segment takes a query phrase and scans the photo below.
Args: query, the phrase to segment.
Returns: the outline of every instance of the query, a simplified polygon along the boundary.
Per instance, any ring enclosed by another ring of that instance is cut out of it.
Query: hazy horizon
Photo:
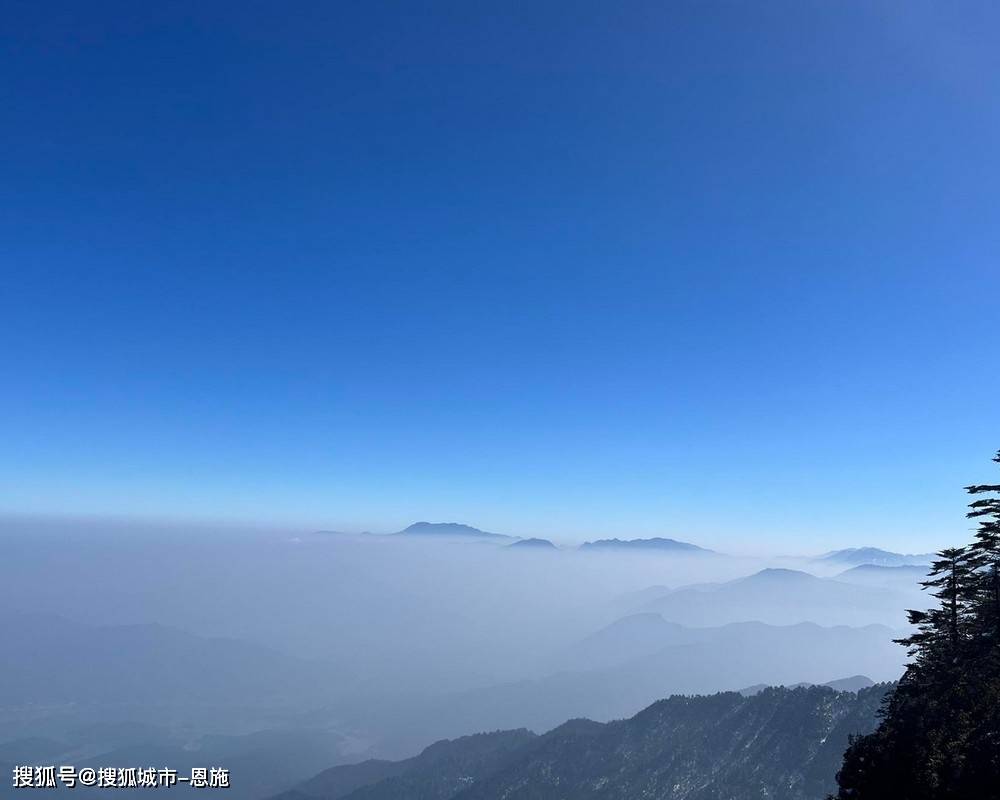
[[[922,548],[920,538],[907,538],[905,548],[896,548],[896,542],[850,535],[809,538],[806,543],[797,539],[786,542],[768,538],[753,539],[743,535],[724,535],[705,530],[703,537],[668,529],[635,530],[613,525],[592,528],[590,532],[577,531],[569,535],[547,533],[535,526],[518,531],[481,524],[477,520],[414,518],[384,526],[352,526],[320,521],[287,523],[264,519],[196,518],[60,513],[56,514],[20,513],[0,510],[0,536],[12,531],[101,533],[112,532],[130,536],[173,534],[191,536],[279,536],[292,538],[324,531],[351,535],[370,534],[382,536],[396,533],[417,522],[453,523],[520,539],[543,538],[562,548],[573,548],[588,541],[615,539],[621,540],[666,538],[688,543],[729,555],[760,557],[811,557],[835,550],[868,547],[904,554],[932,553],[962,541],[967,532],[957,528],[950,536],[930,537]]]
[[[182,2],[153,10],[113,2],[99,8],[14,4],[3,49],[7,211],[1,221],[8,390],[0,394],[0,509],[12,512],[210,520],[384,531],[421,519],[455,520],[515,534],[565,538],[672,535],[726,549],[814,550],[870,541],[895,550],[928,550],[963,539],[960,488],[978,479],[995,440],[998,376],[986,368],[995,346],[993,298],[1000,289],[994,218],[999,120],[992,110],[1000,63],[991,39],[1000,11],[980,4],[955,14],[932,4],[651,4],[415,11],[405,4],[310,4],[291,16],[274,7]]]

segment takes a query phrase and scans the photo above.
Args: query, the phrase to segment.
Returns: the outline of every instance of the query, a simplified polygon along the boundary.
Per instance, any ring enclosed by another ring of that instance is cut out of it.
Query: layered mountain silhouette
[[[928,565],[934,560],[934,554],[902,554],[871,547],[841,549],[827,553],[814,559],[816,562],[849,565],[854,566],[867,564],[881,566]]]
[[[525,729],[468,735],[454,740],[442,740],[427,747],[417,756],[400,761],[370,760],[357,764],[334,767],[277,796],[273,800],[330,800],[349,797],[353,800],[374,800],[384,798],[426,800],[451,798],[470,787],[477,778],[494,774],[514,758],[518,757],[539,737]]]
[[[645,612],[626,616],[588,636],[568,649],[559,663],[562,669],[582,670],[606,668],[655,653],[669,646],[689,643],[706,638],[709,634],[665,620],[662,615],[654,612]]]
[[[414,758],[399,762],[371,761],[329,769],[273,800],[563,800],[633,800],[640,797],[669,797],[673,800],[757,800],[763,796],[775,800],[816,800],[835,788],[834,777],[849,736],[872,731],[886,686],[840,693],[828,688],[767,688],[749,697],[733,692],[701,697],[673,696],[655,703],[628,719],[603,724],[585,719],[574,719],[540,736],[519,729],[439,741]]]
[[[820,685],[839,691],[856,692],[876,685],[872,679],[863,675],[858,675],[829,681]],[[740,690],[740,695],[751,696],[771,687],[767,684],[758,684]],[[797,688],[810,687],[816,685],[806,682],[800,682],[786,688]]]
[[[670,587],[664,584],[656,584],[647,587],[622,593],[612,598],[610,606],[623,615],[645,606],[649,602],[660,598],[672,591]]]
[[[535,731],[547,730],[570,717],[583,716],[602,721],[630,716],[656,699],[674,694],[703,694],[738,689],[756,684],[793,685],[803,681],[819,684],[861,672],[883,682],[894,680],[901,674],[904,656],[892,640],[900,633],[878,624],[857,628],[843,626],[825,627],[809,623],[777,627],[752,621],[711,628],[687,628],[646,614],[617,621],[566,650],[547,677],[505,683],[421,700],[403,699],[376,711],[370,703],[359,709],[357,721],[372,724],[383,737],[386,751],[409,752],[430,740],[453,737],[469,731],[503,729],[525,726]]]
[[[482,530],[466,524],[451,522],[431,522],[421,521],[412,524],[402,530],[390,535],[413,537],[431,537],[494,541],[499,542],[507,541],[520,547],[556,548],[549,540],[541,538],[521,538]],[[690,543],[667,538],[656,537],[641,539],[601,539],[580,544],[578,550],[585,552],[597,552],[602,551],[700,554],[713,554],[715,552]]]
[[[658,613],[668,620],[692,626],[712,626],[741,621],[760,621],[776,625],[786,625],[807,621],[828,625],[861,625],[873,622],[902,627],[905,623],[906,598],[892,589],[875,586],[861,586],[827,578],[822,578],[797,570],[768,568],[746,577],[724,583],[694,585],[677,589],[647,602],[640,610]]]
[[[846,570],[834,576],[837,580],[878,585],[884,585],[889,583],[904,582],[908,584],[917,585],[927,578],[929,568],[925,565],[908,565],[888,566],[868,564],[864,564]]]

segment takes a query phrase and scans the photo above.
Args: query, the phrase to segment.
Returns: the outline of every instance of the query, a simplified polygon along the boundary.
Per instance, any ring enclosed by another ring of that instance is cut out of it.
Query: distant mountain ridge
[[[849,568],[833,576],[835,580],[869,586],[893,587],[907,589],[914,591],[918,590],[922,581],[927,580],[929,567],[922,565],[883,566],[870,564],[865,564]]]
[[[507,547],[518,549],[553,550],[559,550],[550,540],[541,538],[529,538],[527,539],[520,539],[513,542]]]
[[[817,581],[822,581],[823,579],[804,571],[780,567],[767,567],[747,576],[729,582],[733,584],[739,583],[743,584],[773,582],[787,583],[792,582],[807,584]]]
[[[435,523],[423,521],[419,521],[394,534],[398,536],[432,536],[465,538],[500,541],[513,541],[518,537],[484,531],[466,524],[451,522],[439,522]]]
[[[524,538],[485,531],[466,524],[453,522],[436,522],[418,521],[391,536],[457,538],[501,542],[509,542],[523,548],[533,547],[557,550],[550,540],[539,538]],[[587,552],[602,551],[637,551],[663,553],[714,554],[714,551],[690,543],[663,537],[631,539],[601,539],[585,542],[576,549]]]
[[[711,554],[715,552],[690,543],[667,538],[659,537],[625,540],[614,538],[584,542],[578,549],[584,551],[618,550],[623,551],[648,551],[699,554]]]
[[[903,565],[889,566],[870,564],[862,564],[848,569],[836,575],[837,579],[859,575],[872,575],[898,577],[903,576],[921,579],[927,576],[928,570],[927,565]]]
[[[905,602],[897,590],[818,577],[803,571],[779,568],[767,568],[748,576],[723,583],[695,585],[680,588],[651,600],[635,610],[659,612],[668,620],[691,626],[714,626],[732,622],[757,620],[774,625],[788,625],[809,620],[824,625],[864,625],[875,622],[895,627],[905,625]]]
[[[364,724],[385,734],[383,752],[411,752],[429,741],[457,736],[471,730],[501,730],[524,726],[537,731],[549,730],[567,718],[581,716],[603,721],[631,716],[659,698],[675,694],[696,695],[738,689],[756,684],[791,685],[804,680],[819,684],[847,675],[866,674],[877,680],[895,680],[902,672],[902,657],[893,641],[899,631],[876,625],[854,628],[844,626],[824,627],[809,623],[787,626],[771,626],[756,622],[739,623],[712,628],[688,628],[648,615],[638,615],[610,624],[559,653],[544,677],[497,684],[392,705],[374,720],[371,707],[360,708],[353,724]]]
[[[414,757],[399,761],[371,759],[357,764],[339,766],[328,769],[288,791],[276,796],[271,800],[337,800],[348,797],[354,800],[396,799],[445,800],[454,797],[468,787],[475,777],[491,774],[503,766],[505,760],[537,739],[536,734],[524,729],[475,734],[433,743]]]
[[[436,742],[416,757],[400,762],[371,761],[329,769],[273,800],[567,800],[578,798],[597,800],[632,800],[638,797],[704,800],[721,797],[730,800],[817,800],[835,789],[835,774],[850,735],[868,733],[874,727],[886,685],[851,692],[838,692],[828,688],[767,688],[749,697],[733,692],[697,697],[673,696],[657,702],[628,719],[605,723],[576,718],[538,737],[527,730],[504,731]]]
[[[879,566],[929,565],[934,558],[934,554],[904,554],[887,551],[873,547],[860,547],[856,548],[847,548],[829,552],[817,557],[813,560],[818,562],[837,563],[856,566],[869,564]]]
[[[819,685],[840,692],[856,692],[876,685],[875,681],[864,675],[856,675],[827,682]],[[757,684],[740,690],[740,695],[749,696],[757,694],[765,689],[773,687],[767,684]],[[784,688],[807,688],[817,685],[807,682],[800,682]]]

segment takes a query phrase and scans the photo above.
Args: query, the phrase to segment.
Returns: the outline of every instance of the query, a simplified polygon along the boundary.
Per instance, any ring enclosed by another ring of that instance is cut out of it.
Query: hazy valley
[[[469,526],[419,523],[395,534],[227,532],[183,538],[153,528],[130,536],[124,529],[4,530],[7,552],[24,552],[21,567],[1,589],[0,636],[16,645],[0,665],[0,762],[58,759],[187,763],[224,760],[234,769],[232,794],[254,800],[290,789],[323,769],[380,758],[400,786],[422,786],[414,770],[432,756],[419,754],[435,742],[500,730],[533,732],[473,741],[518,741],[510,753],[475,756],[476,791],[535,775],[553,747],[561,752],[582,736],[621,756],[618,737],[654,713],[646,708],[672,695],[754,694],[764,686],[810,684],[858,686],[898,679],[905,656],[892,641],[906,631],[903,609],[920,601],[921,568],[907,558],[868,549],[813,557],[738,558],[668,537],[567,546],[479,531]],[[859,713],[851,694],[798,691],[787,696],[808,716],[818,713],[810,703],[833,703],[849,719],[870,727],[871,709]],[[673,709],[685,708],[691,725],[716,727],[718,707],[707,696],[691,705],[656,705],[665,725]],[[798,770],[790,798],[811,797],[809,777],[830,759],[813,754]],[[402,790],[371,785],[357,797],[410,797]],[[685,797],[707,797],[731,779],[716,775],[716,789],[693,786]],[[747,714],[755,705],[730,698],[724,714]],[[624,797],[628,784],[609,784],[594,797]],[[368,766],[337,774],[390,777]],[[693,780],[678,763],[669,780]],[[441,784],[435,797],[466,797]]]

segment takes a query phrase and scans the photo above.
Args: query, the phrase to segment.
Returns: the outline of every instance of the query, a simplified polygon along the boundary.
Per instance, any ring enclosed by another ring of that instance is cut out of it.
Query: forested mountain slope
[[[789,689],[769,688],[749,698],[734,692],[694,697],[676,696],[657,702],[630,719],[601,724],[587,720],[572,720],[537,738],[526,731],[512,731],[439,742],[408,762],[382,762],[333,768],[280,797],[285,800],[609,800],[752,800],[819,800],[833,789],[835,774],[851,734],[864,734],[875,728],[877,710],[887,687],[883,685],[853,693],[818,687]]]

